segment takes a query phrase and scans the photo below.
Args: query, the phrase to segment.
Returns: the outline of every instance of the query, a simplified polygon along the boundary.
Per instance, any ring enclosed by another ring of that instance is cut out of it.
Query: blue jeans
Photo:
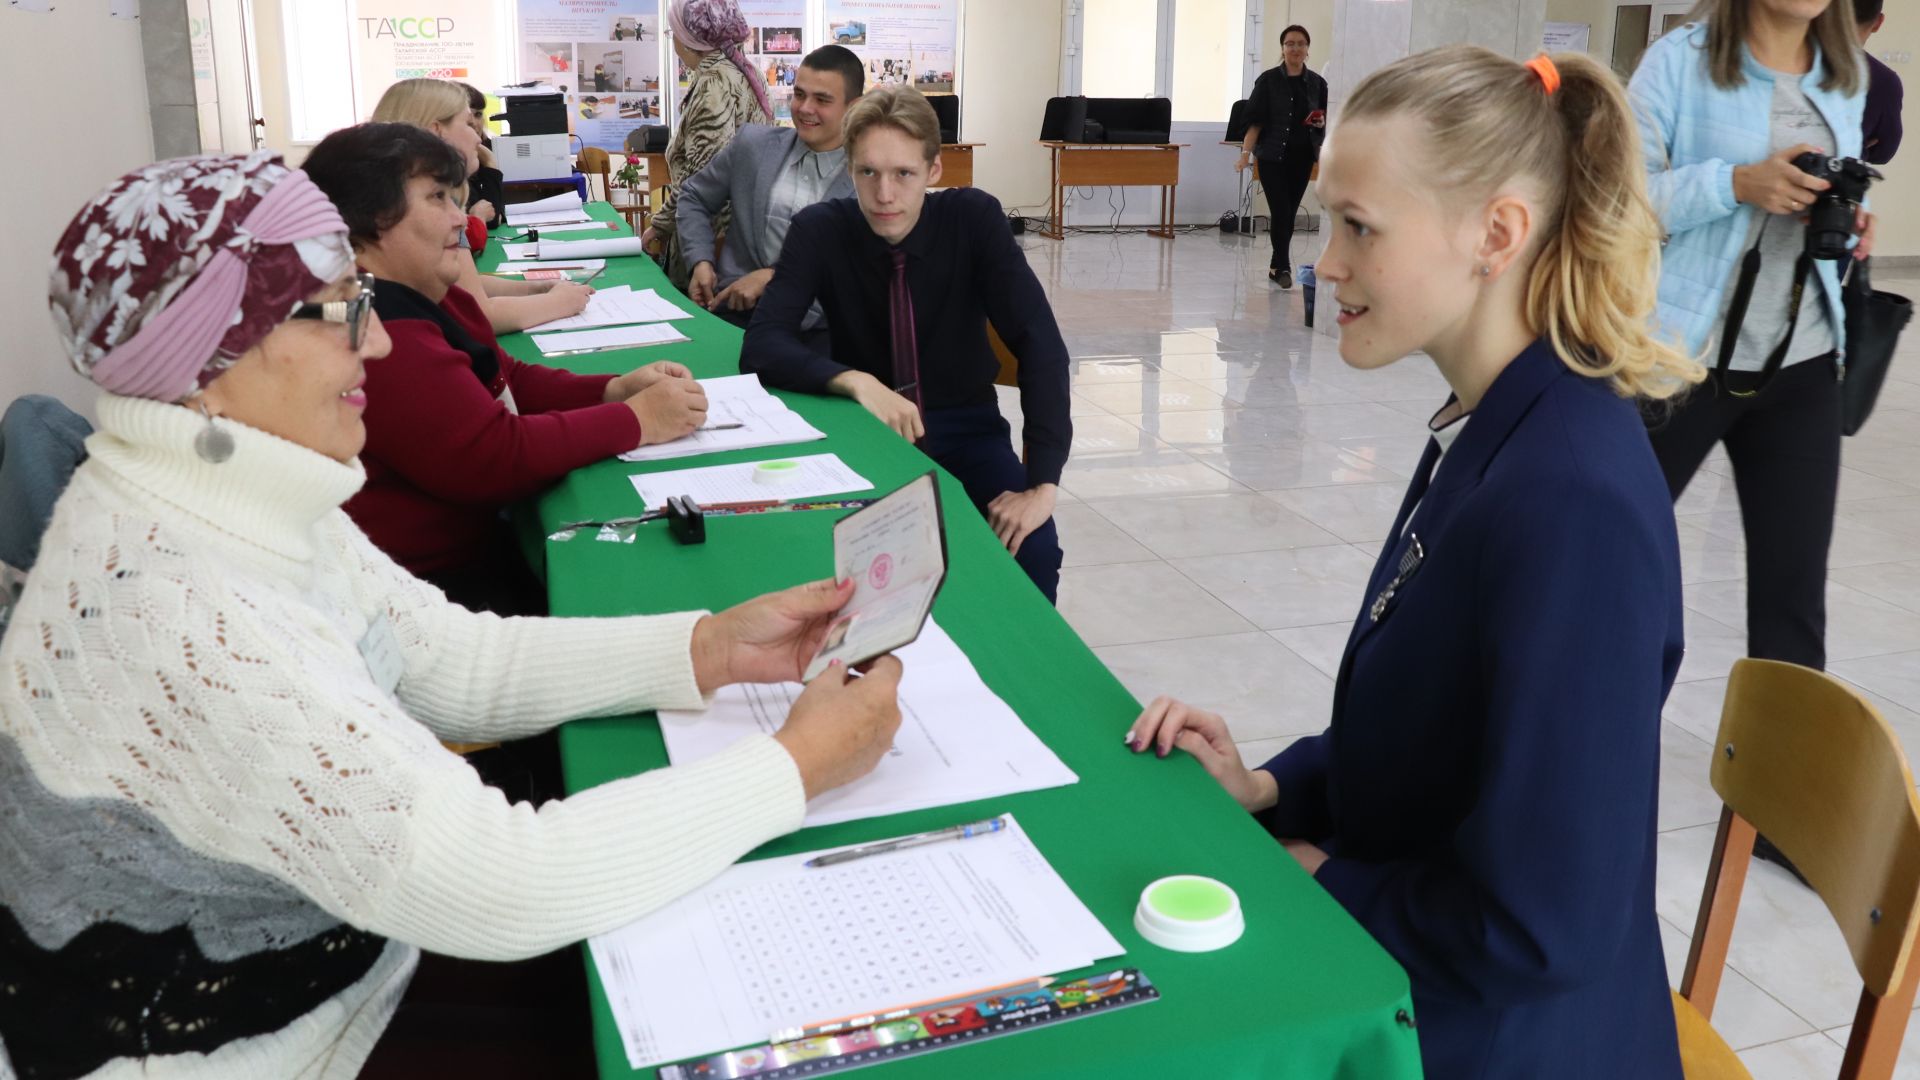
[[[926,434],[918,447],[960,481],[979,513],[987,518],[989,502],[1003,493],[1025,491],[1031,486],[1025,466],[1011,447],[1009,425],[994,404],[928,410],[924,414]],[[1054,521],[1050,518],[1025,539],[1014,559],[1051,604],[1056,602],[1062,554]]]

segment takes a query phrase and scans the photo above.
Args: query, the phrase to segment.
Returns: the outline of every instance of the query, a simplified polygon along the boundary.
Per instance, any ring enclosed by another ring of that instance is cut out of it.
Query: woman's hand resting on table
[[[1246,811],[1256,813],[1273,807],[1278,800],[1277,780],[1265,769],[1249,769],[1242,760],[1225,721],[1219,716],[1164,696],[1154,699],[1125,735],[1125,743],[1136,753],[1152,748],[1160,758],[1177,748],[1189,752]],[[1283,839],[1279,842],[1310,876],[1316,873],[1328,857],[1319,847],[1305,840]]]
[[[1195,757],[1212,777],[1248,812],[1260,812],[1277,803],[1277,785],[1271,773],[1250,769],[1243,763],[1224,718],[1165,696],[1154,698],[1128,731],[1124,740],[1135,753],[1151,749],[1161,758],[1178,748]]]
[[[887,751],[899,726],[898,683],[903,669],[898,659],[887,655],[870,663],[864,675],[856,675],[837,662],[810,682],[790,710],[786,723],[775,736],[795,762],[809,798],[867,774]],[[823,580],[765,595],[702,619],[694,628],[692,649],[696,682],[703,695],[733,683],[796,682],[821,645],[833,618],[853,595],[854,583]]]

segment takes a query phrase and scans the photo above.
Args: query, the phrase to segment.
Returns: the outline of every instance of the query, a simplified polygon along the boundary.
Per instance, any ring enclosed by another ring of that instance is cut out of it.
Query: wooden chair
[[[1864,986],[1839,1075],[1842,1080],[1882,1080],[1891,1076],[1920,980],[1910,966],[1920,913],[1920,797],[1896,736],[1875,708],[1841,682],[1821,672],[1780,662],[1742,658],[1733,667],[1712,760],[1711,783],[1725,803],[1680,990],[1674,997],[1684,1070],[1687,1080],[1750,1076],[1710,1023],[1757,829],[1798,867],[1837,921]]]
[[[592,197],[592,178],[597,176],[600,182],[600,201],[612,202],[611,170],[610,157],[607,151],[596,147],[585,147],[577,155],[578,166],[583,174],[588,177],[589,198]]]
[[[999,363],[999,370],[994,382],[998,385],[1009,386],[1018,386],[1019,360],[1010,350],[990,321],[987,328],[990,345]]]

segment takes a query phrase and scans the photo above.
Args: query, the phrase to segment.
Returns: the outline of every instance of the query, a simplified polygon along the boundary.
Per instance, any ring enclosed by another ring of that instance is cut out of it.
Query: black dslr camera
[[[1817,195],[1809,211],[1810,216],[1805,250],[1815,259],[1836,260],[1846,256],[1849,240],[1853,237],[1856,212],[1872,182],[1884,178],[1878,171],[1858,159],[1830,157],[1810,152],[1797,156],[1792,163],[1798,169],[1833,185]]]

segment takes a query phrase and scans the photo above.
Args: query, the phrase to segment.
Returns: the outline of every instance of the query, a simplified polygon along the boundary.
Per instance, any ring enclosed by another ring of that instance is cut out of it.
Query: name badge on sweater
[[[392,696],[404,671],[404,660],[399,643],[386,613],[382,612],[371,624],[365,635],[359,641],[358,648],[366,663],[371,677],[383,692]]]

